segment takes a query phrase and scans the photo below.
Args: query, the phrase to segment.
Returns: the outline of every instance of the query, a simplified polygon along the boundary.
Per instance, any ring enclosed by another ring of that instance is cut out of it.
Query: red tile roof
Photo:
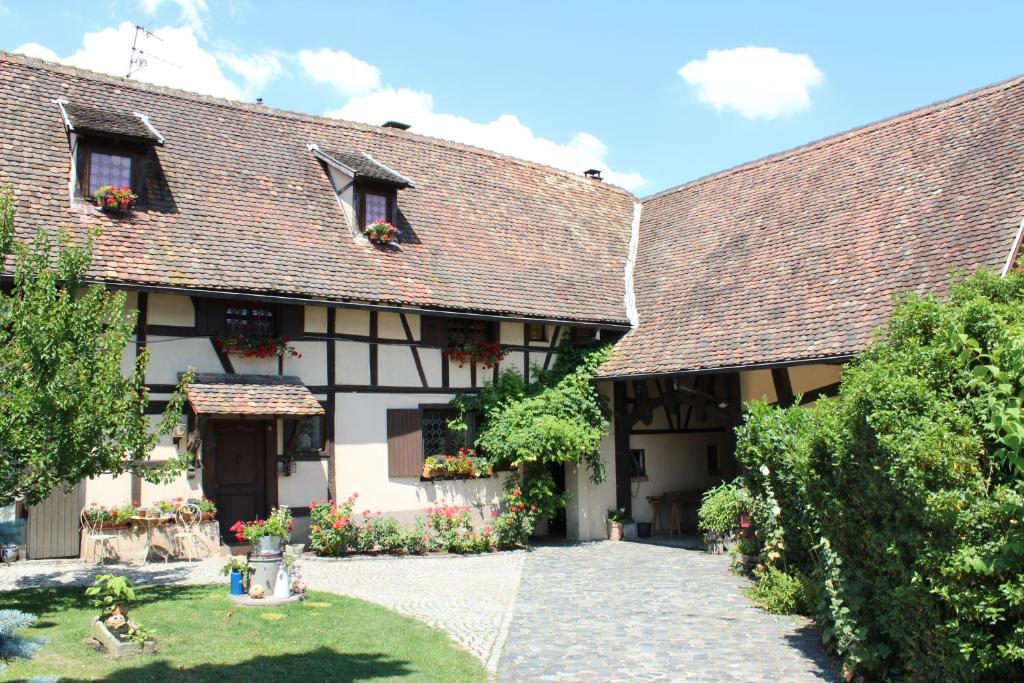
[[[601,371],[604,376],[655,374],[847,356],[862,348],[893,308],[893,295],[910,290],[943,292],[952,268],[1003,267],[1024,214],[1024,78],[1018,78],[667,190],[644,200],[635,277],[640,326],[625,336]]]
[[[80,235],[90,224],[103,226],[94,266],[95,277],[113,283],[240,291],[626,325],[623,274],[634,201],[628,192],[607,184],[483,150],[387,128],[345,122],[233,102],[133,82],[0,52],[0,183],[15,187],[21,234],[67,226]],[[145,114],[166,140],[151,151],[147,184],[148,210],[137,211],[131,220],[111,218],[90,207],[71,208],[67,198],[70,156],[62,118],[53,100],[60,98],[76,105]],[[356,242],[349,231],[322,165],[306,147],[364,153],[415,182],[416,187],[399,191],[399,227],[405,239],[400,250],[385,250]]]
[[[196,414],[247,415],[312,416],[325,414],[323,407],[297,377],[280,376],[200,374],[188,388],[188,400]]]

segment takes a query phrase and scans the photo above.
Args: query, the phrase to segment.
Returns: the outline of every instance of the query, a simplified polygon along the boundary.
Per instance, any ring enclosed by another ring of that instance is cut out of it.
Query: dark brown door
[[[227,421],[215,420],[209,427],[213,443],[205,450],[204,471],[204,489],[217,505],[222,536],[228,541],[234,541],[234,535],[227,530],[238,520],[247,521],[266,517],[269,511],[268,488],[268,469],[272,464],[269,460],[268,443],[270,423],[263,421]]]

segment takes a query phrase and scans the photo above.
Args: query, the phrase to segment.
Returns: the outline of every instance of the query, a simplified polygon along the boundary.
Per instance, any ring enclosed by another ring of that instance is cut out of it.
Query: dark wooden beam
[[[554,353],[557,346],[560,334],[562,329],[560,326],[556,326],[553,332],[552,337],[547,350],[543,366],[543,370],[548,370]]]
[[[369,334],[371,341],[369,348],[370,384],[374,386],[378,385],[378,348],[377,344],[378,334],[378,311],[371,311],[369,321]]]
[[[614,446],[614,465],[616,476],[616,507],[625,509],[626,517],[632,517],[631,494],[631,478],[630,429],[632,424],[626,412],[627,385],[623,382],[615,382],[613,386]]]
[[[840,387],[840,383],[836,382],[819,388],[806,393],[802,396],[799,405],[805,405],[823,398],[832,398],[838,396]]]
[[[423,387],[429,386],[417,347],[415,345],[415,340],[409,323],[404,312],[400,317],[404,332],[407,340],[410,344],[410,348],[412,353],[417,372]]]
[[[793,405],[795,399],[789,374],[788,367],[772,368],[771,373],[778,405],[782,407],[788,407]]]

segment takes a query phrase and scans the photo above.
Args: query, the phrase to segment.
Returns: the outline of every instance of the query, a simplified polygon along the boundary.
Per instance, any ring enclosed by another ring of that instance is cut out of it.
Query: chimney
[[[597,169],[587,169],[583,174],[585,177],[600,181],[602,180],[601,171]]]
[[[407,130],[411,127],[410,124],[403,123],[398,121],[390,120],[384,123],[382,127],[388,128],[392,128],[400,130]]]

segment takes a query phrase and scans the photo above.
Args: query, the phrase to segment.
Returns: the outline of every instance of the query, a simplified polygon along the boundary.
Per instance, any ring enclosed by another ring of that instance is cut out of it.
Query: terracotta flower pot
[[[621,541],[623,537],[623,527],[622,523],[616,522],[606,522],[608,538],[608,540],[615,542]]]

